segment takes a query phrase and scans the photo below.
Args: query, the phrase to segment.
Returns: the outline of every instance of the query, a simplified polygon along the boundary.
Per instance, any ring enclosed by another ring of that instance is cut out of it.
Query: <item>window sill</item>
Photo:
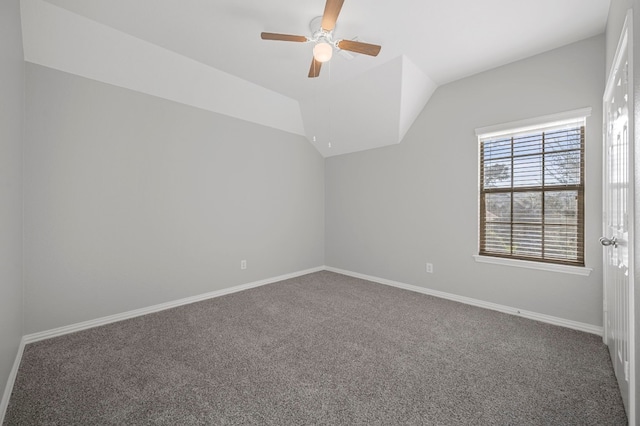
[[[517,259],[510,259],[487,256],[475,255],[473,256],[475,261],[481,263],[485,263],[524,268],[547,271],[564,273],[585,276],[589,276],[592,271],[592,268],[575,266],[554,264],[521,260]]]

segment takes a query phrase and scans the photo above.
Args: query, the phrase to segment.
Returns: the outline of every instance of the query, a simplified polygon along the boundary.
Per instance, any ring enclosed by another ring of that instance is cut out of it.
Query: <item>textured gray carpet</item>
[[[296,425],[302,424],[455,425],[463,424],[532,425],[626,425],[626,418],[605,345],[600,337],[331,273],[320,272],[266,286],[28,345],[25,351],[4,423],[11,425],[49,425],[150,424],[175,425],[204,424],[226,425],[247,424]]]

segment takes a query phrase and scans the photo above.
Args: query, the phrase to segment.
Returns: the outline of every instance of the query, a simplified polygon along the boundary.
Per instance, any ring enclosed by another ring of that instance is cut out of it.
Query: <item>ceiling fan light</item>
[[[320,42],[315,45],[313,51],[313,55],[316,60],[317,61],[322,63],[330,60],[332,56],[333,51],[332,47],[329,43],[325,42]]]

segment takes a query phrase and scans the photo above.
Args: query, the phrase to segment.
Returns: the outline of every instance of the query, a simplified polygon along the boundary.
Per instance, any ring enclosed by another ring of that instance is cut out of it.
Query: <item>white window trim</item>
[[[542,125],[552,125],[561,124],[565,122],[569,123],[574,122],[579,119],[585,119],[591,115],[592,107],[586,107],[580,109],[562,112],[554,114],[499,124],[475,129],[476,136],[484,138],[499,136],[503,134],[530,130],[535,129]]]
[[[527,261],[525,260],[496,257],[477,255],[473,255],[476,262],[523,268],[546,271],[564,273],[585,276],[589,276],[592,271],[592,268],[586,267],[567,265],[556,264],[544,262]]]
[[[481,138],[486,138],[499,136],[503,134],[530,130],[535,129],[542,125],[555,125],[574,122],[580,119],[585,120],[591,116],[592,107],[586,107],[579,109],[573,110],[542,116],[521,120],[478,128],[475,129],[478,143],[478,151],[480,146],[479,142]],[[589,276],[593,268],[579,266],[555,264],[553,263],[487,256],[477,254],[473,256],[476,262],[523,268],[585,276]],[[478,170],[478,198],[480,195],[480,174]],[[478,220],[480,220],[479,215],[478,211]],[[480,237],[478,233],[478,242]]]

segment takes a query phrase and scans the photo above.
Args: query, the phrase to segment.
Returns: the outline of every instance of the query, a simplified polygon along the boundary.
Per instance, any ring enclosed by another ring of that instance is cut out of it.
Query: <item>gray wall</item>
[[[23,332],[22,273],[22,153],[24,114],[24,67],[19,4],[18,0],[0,0],[0,88],[0,280],[0,396],[4,391],[4,387],[14,362]]]
[[[324,164],[322,158],[305,138],[27,63],[24,218],[26,333],[36,332],[323,265],[324,261]],[[248,260],[248,270],[240,271],[240,259]]]
[[[602,325],[602,280],[601,249],[598,243],[601,226],[601,101],[604,88],[605,36],[599,36],[439,87],[400,145],[326,159],[325,173],[326,209],[326,262],[329,266],[599,326]],[[475,128],[555,113],[592,106],[592,114],[587,123],[586,170],[586,265],[594,269],[590,277],[478,263],[471,256],[477,253],[478,223],[478,148]],[[424,267],[427,261],[434,264],[434,274],[427,274]]]

